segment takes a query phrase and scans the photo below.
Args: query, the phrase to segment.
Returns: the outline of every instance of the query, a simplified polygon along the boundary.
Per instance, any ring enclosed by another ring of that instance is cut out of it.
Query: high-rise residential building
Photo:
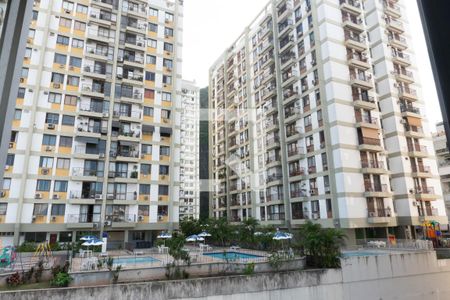
[[[35,0],[14,115],[13,127],[0,202],[0,229],[3,245],[12,243],[74,240],[80,235],[87,232],[108,236],[108,247],[148,246],[160,230],[169,230],[178,226],[181,94],[182,1],[176,0],[39,0]]]
[[[210,169],[214,180],[211,204],[212,216],[237,221],[253,216],[264,224],[293,228],[311,220],[327,227],[343,228],[350,240],[387,237],[392,234],[399,238],[420,237],[423,221],[432,219],[443,223],[447,221],[432,141],[424,111],[424,100],[419,93],[420,85],[415,76],[414,55],[403,1],[389,0],[335,0],[325,1],[303,0],[271,0],[239,37],[218,59],[210,69],[210,146],[211,152]]]
[[[199,128],[200,124],[199,120],[200,106],[199,89],[194,82],[182,80],[182,89],[181,102],[182,106],[181,119],[181,148],[180,171],[180,186],[179,215],[180,219],[187,218],[199,219],[199,197],[200,193],[199,164]]]
[[[441,122],[436,125],[437,132],[433,135],[433,139],[435,151],[439,169],[439,173],[441,180],[442,189],[447,213],[447,216],[450,216],[450,154],[448,148],[448,141],[447,141],[445,128],[443,122]]]

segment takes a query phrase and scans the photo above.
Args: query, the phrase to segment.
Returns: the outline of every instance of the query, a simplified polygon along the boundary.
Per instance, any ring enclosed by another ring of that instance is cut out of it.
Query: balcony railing
[[[345,40],[350,40],[360,43],[365,43],[366,39],[364,37],[357,35],[345,34]]]
[[[405,70],[401,69],[396,70],[392,71],[393,75],[398,75],[396,76],[402,75],[412,78],[414,78],[413,73],[410,71]]]
[[[281,180],[282,178],[282,174],[270,174],[272,175],[267,175],[266,182],[267,183],[269,183],[277,180]]]
[[[420,188],[416,188],[415,193],[418,194],[425,194],[434,195],[435,193],[435,191],[433,187],[418,187]]]
[[[69,198],[72,199],[102,199],[102,194],[101,192],[92,190],[93,191],[70,191],[69,194]]]
[[[402,105],[400,106],[401,112],[409,112],[417,114],[420,114],[420,109],[416,107],[410,106],[412,105]]]
[[[394,51],[392,51],[392,56],[398,58],[408,61],[410,61],[410,57],[409,55],[402,52]]]
[[[394,42],[392,41],[399,42],[404,44],[408,43],[407,42],[405,38],[400,36],[395,36],[393,35],[388,37],[389,42]]]
[[[381,142],[380,139],[373,138],[361,137],[359,141],[359,144],[362,145],[368,145],[377,146],[381,146]]]
[[[368,212],[368,216],[369,218],[376,217],[391,217],[392,213],[391,208],[387,207],[389,208],[380,208],[373,210],[369,210]]]
[[[79,107],[80,112],[81,111],[99,113],[108,113],[109,111],[109,109],[108,108],[103,106],[104,105],[98,105],[90,103],[81,103]]]
[[[348,53],[347,55],[347,59],[350,60],[352,59],[357,60],[362,62],[367,63],[368,61],[367,57],[364,56],[357,53],[355,53],[351,52],[353,53]]]
[[[75,167],[73,168],[72,169],[72,176],[88,176],[103,177],[104,175],[104,171],[102,170],[98,170],[90,169],[79,167]]]
[[[347,4],[356,8],[360,8],[360,2],[357,0],[340,0],[340,4],[342,5],[343,4]]]
[[[420,166],[412,166],[412,172],[413,172],[430,173],[431,171],[430,167],[428,166],[424,166],[418,165]]]
[[[369,161],[361,161],[362,168],[379,168],[384,169],[384,162],[382,161],[371,160]]]
[[[417,94],[416,90],[408,87],[400,87],[399,86],[398,91],[400,95],[407,94],[409,94],[415,96],[417,96]]]
[[[356,74],[350,74],[350,80],[356,80],[363,81],[369,83],[370,83],[371,79],[371,76],[363,73],[360,73]]]
[[[376,125],[378,124],[378,120],[377,118],[365,115],[356,115],[356,121],[358,122],[370,124]]]
[[[116,192],[117,193],[108,193],[107,196],[107,200],[118,200],[133,201],[137,200],[138,197],[137,192],[124,192],[120,193]]]
[[[285,220],[285,213],[283,212],[281,213],[275,213],[267,214],[267,220],[272,221]]]
[[[304,148],[302,147],[298,147],[293,149],[288,149],[288,157],[289,157],[301,154],[305,154]]]
[[[307,193],[305,191],[301,190],[293,190],[290,192],[290,196],[293,198],[302,197],[307,197]]]
[[[386,184],[371,184],[365,183],[365,191],[368,192],[388,192],[388,185]]]
[[[266,195],[266,200],[267,202],[274,201],[282,201],[283,199],[283,194],[269,194],[271,195]]]
[[[109,221],[115,223],[136,223],[138,218],[136,214],[110,214],[105,216],[105,221]]]
[[[114,59],[113,58],[113,54],[111,50],[111,54],[107,49],[101,48],[97,49],[96,47],[87,45],[86,48],[86,52],[90,54],[99,55],[97,56],[102,56],[110,60]]]
[[[293,177],[296,176],[304,175],[305,173],[305,169],[300,167],[298,168],[290,169],[289,172],[289,176]]]
[[[71,214],[67,215],[66,219],[66,223],[95,223],[100,222],[101,216],[101,214],[99,213],[83,213],[79,214]]]
[[[353,101],[362,101],[371,103],[375,103],[375,98],[373,96],[369,96],[366,94],[353,94]]]
[[[135,110],[131,111],[114,111],[113,113],[114,117],[126,117],[140,119],[142,114],[140,110]]]
[[[346,15],[344,15],[342,19],[343,23],[344,22],[348,21],[356,25],[362,25],[363,23],[362,19],[357,17]]]
[[[423,128],[421,127],[406,125],[405,126],[405,131],[417,133],[423,134]]]
[[[419,152],[428,153],[427,148],[426,146],[418,145],[408,145],[408,152]]]

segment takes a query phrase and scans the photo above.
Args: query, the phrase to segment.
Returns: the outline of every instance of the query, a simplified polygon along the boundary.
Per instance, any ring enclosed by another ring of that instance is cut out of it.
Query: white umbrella
[[[276,240],[283,240],[292,239],[293,237],[294,236],[290,233],[287,233],[279,231],[278,231],[274,234],[273,239]]]
[[[97,237],[92,235],[88,235],[81,237],[80,240],[85,241],[87,241],[97,239]]]
[[[192,236],[188,236],[186,239],[187,242],[194,242],[194,246],[195,244],[195,242],[200,241],[204,241],[204,238],[200,236],[196,235],[190,235]]]
[[[171,237],[173,236],[169,233],[167,232],[163,232],[157,236],[157,238],[162,239],[164,240],[164,247],[165,245],[165,240],[167,239],[173,238]]]
[[[103,241],[96,238],[95,239],[89,240],[88,240],[81,245],[83,246],[98,246],[103,245]]]
[[[202,231],[202,232],[198,234],[198,237],[204,237],[202,238],[206,237],[210,237],[212,235],[206,231]]]

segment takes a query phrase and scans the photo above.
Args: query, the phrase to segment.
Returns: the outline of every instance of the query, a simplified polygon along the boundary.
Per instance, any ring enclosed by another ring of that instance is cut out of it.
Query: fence
[[[433,250],[433,242],[426,240],[417,240],[401,239],[391,240],[383,238],[376,238],[374,239],[362,239],[356,240],[356,245],[345,250],[354,250],[364,248],[372,248],[370,249],[377,248],[383,249],[402,250],[425,250],[423,251]]]

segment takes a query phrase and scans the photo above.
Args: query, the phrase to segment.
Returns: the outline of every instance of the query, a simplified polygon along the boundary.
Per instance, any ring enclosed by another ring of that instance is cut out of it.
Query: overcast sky
[[[256,16],[269,0],[185,0],[184,5],[184,36],[183,59],[183,78],[190,80],[195,80],[200,87],[208,86],[208,72],[209,68],[224,50],[230,46]],[[417,66],[420,74],[415,74],[415,79],[421,79],[423,91],[423,100],[426,104],[426,113],[433,131],[435,123],[442,120],[438,101],[424,37],[416,2],[411,0],[407,0],[408,6],[407,14],[410,24],[413,41],[412,42],[417,59]]]

